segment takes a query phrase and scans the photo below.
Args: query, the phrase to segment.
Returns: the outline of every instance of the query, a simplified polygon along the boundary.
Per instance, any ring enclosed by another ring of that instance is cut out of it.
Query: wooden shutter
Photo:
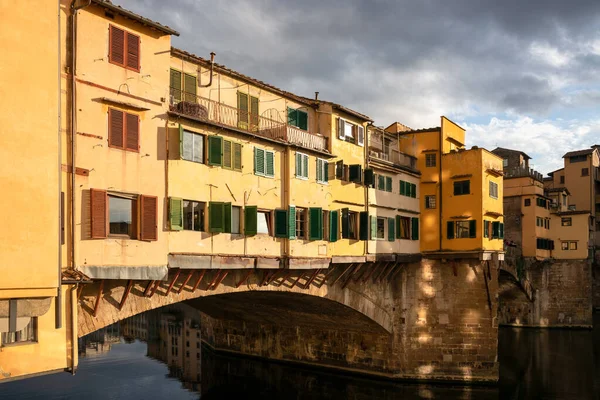
[[[345,140],[345,122],[343,119],[339,118],[338,119],[338,138],[342,140]]]
[[[247,123],[249,119],[249,115],[248,110],[249,106],[248,101],[248,95],[244,93],[237,92],[238,96],[238,121],[241,127],[247,127]]]
[[[322,216],[323,216],[322,208],[309,208],[309,240],[322,240],[323,226]]]
[[[213,233],[219,233],[224,231],[224,203],[218,202],[209,202],[209,231]]]
[[[125,33],[123,30],[111,25],[110,24],[109,31],[109,62],[123,66],[125,65]]]
[[[308,178],[308,169],[309,171],[308,164],[308,159],[309,159],[308,155],[304,155],[303,153],[302,157],[303,167],[303,172],[302,170],[303,175],[301,175],[305,178]]]
[[[454,222],[452,221],[448,221],[447,224],[447,238],[449,239],[453,239],[454,237]]]
[[[124,112],[115,109],[109,108],[108,116],[109,120],[108,125],[108,143],[110,147],[124,148]]]
[[[244,210],[244,229],[245,235],[250,236],[257,234],[257,206],[246,206]]]
[[[499,227],[500,223],[498,221],[494,221],[493,223],[492,221],[492,238],[495,239],[499,238]]]
[[[140,223],[140,240],[156,241],[158,233],[157,221],[158,205],[158,198],[155,196],[151,196],[141,195],[140,198],[141,202]]]
[[[327,161],[323,161],[323,180],[324,182],[328,182],[329,180],[329,164]]]
[[[329,241],[331,242],[335,242],[338,240],[339,226],[339,211],[335,210],[337,211],[330,211],[329,216]]]
[[[483,220],[483,236],[484,238],[488,238],[489,237],[488,226],[488,222],[490,221]]]
[[[173,100],[182,101],[182,73],[179,71],[170,68],[170,95],[173,96]]]
[[[412,226],[411,233],[412,231],[412,237],[411,235],[412,240],[419,240],[419,218],[414,218],[414,216],[411,220]]]
[[[501,239],[505,238],[504,237],[504,225],[503,223],[499,223],[499,233],[498,237]]]
[[[223,228],[223,232],[226,233],[231,233],[232,217],[232,204],[229,202],[223,204],[223,221],[224,223]]]
[[[396,223],[396,238],[399,239],[401,238],[401,217],[402,216],[398,215],[395,217]]]
[[[126,113],[126,127],[125,131],[126,141],[125,140],[126,149],[129,150],[139,152],[139,119],[138,115]]]
[[[373,170],[371,169],[365,169],[364,172],[364,185],[370,187],[374,187],[375,185],[374,179],[375,175]]]
[[[373,240],[377,239],[377,217],[375,216],[370,216],[371,232],[371,239]]]
[[[184,74],[183,78],[184,98],[185,101],[195,103],[197,102],[196,94],[197,86],[197,79],[194,75]]]
[[[297,110],[289,107],[287,108],[288,120],[288,125],[294,126],[297,127],[298,125],[298,114]]]
[[[265,151],[262,149],[254,147],[254,170],[256,175],[264,175],[265,173]]]
[[[223,168],[226,168],[231,169],[232,167],[232,142],[228,140],[223,140],[223,165],[222,163]]]
[[[274,152],[270,151],[265,151],[266,158],[265,175],[270,177],[274,177]]]
[[[392,178],[390,177],[385,177],[385,190],[388,192],[392,192]]]
[[[301,111],[297,111],[297,118],[298,124],[297,126],[301,129],[307,131],[308,129],[308,114],[305,112]]]
[[[323,175],[322,160],[316,158],[316,180],[319,181],[323,181]]]
[[[127,39],[126,41],[127,45],[127,49],[126,66],[129,68],[139,72],[140,68],[140,40],[139,36],[132,34],[128,32],[126,33]]]
[[[169,200],[169,214],[170,230],[183,230],[183,200],[180,198],[175,198],[171,197]]]
[[[377,174],[377,189],[380,190],[385,190],[385,176]]]
[[[357,144],[360,146],[364,146],[364,127],[362,126],[358,126],[357,135]]]
[[[416,198],[417,190],[417,186],[416,184],[412,184],[412,189],[411,194],[412,196],[410,197]]]
[[[406,182],[401,180],[400,183],[400,194],[402,195],[406,195]]]
[[[296,210],[295,206],[291,205],[289,206],[288,215],[288,238],[291,239],[295,239],[296,237]]]
[[[288,230],[287,226],[288,222],[287,211],[283,209],[278,209],[274,211],[275,227],[274,237],[287,238]]]
[[[360,164],[356,164],[354,165],[350,165],[349,168],[349,181],[356,183],[361,183],[362,181],[362,168]]]
[[[342,238],[349,238],[349,209],[344,207],[341,211],[342,221]]]
[[[255,131],[258,130],[259,122],[259,99],[256,97],[250,96],[250,120],[251,130]]]
[[[359,213],[359,236],[360,240],[365,240],[363,241],[369,240],[369,216],[368,212],[364,211]]]
[[[221,166],[223,163],[223,156],[222,151],[223,145],[223,141],[222,137],[218,136],[208,136],[208,165],[216,165]]]
[[[233,169],[239,171],[243,170],[242,169],[242,145],[239,143],[233,143]]]
[[[393,218],[387,218],[388,224],[388,241],[393,242],[395,239],[395,219]]]
[[[108,198],[106,190],[90,189],[90,205],[91,227],[91,238],[106,238],[108,233]]]

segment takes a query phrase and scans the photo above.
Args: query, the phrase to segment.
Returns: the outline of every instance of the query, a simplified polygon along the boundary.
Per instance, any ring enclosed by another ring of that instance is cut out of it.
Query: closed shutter
[[[447,224],[447,238],[449,239],[453,239],[454,237],[454,222],[452,221],[448,221]]]
[[[476,220],[470,220],[469,223],[469,237],[471,238],[475,238],[476,236]]]
[[[345,140],[345,122],[343,119],[339,118],[338,119],[338,138],[342,140]]]
[[[390,177],[385,177],[385,190],[388,192],[392,192],[392,178]]]
[[[296,210],[295,206],[290,205],[289,207],[288,214],[288,238],[291,239],[295,239],[296,237]]]
[[[369,240],[369,216],[368,212],[364,211],[359,213],[359,235],[360,240],[365,240],[363,241]]]
[[[224,203],[223,208],[224,223],[223,232],[226,233],[231,233],[232,217],[232,204],[228,202],[229,203]]]
[[[378,186],[378,190],[385,190],[385,176],[381,175],[377,175]]]
[[[259,120],[259,99],[256,97],[250,96],[250,125],[251,130],[255,131],[258,130]]]
[[[242,169],[242,145],[239,143],[233,143],[233,169],[239,171],[243,170]]]
[[[364,172],[364,185],[370,187],[374,187],[375,185],[374,179],[375,175],[373,170],[371,169],[365,169]]]
[[[297,127],[298,125],[298,119],[297,110],[296,110],[292,108],[288,107],[287,111],[288,115],[288,125],[294,126]]]
[[[137,115],[126,113],[126,150],[139,151],[139,119]]]
[[[126,66],[129,68],[139,72],[140,68],[140,38],[137,36],[127,32],[127,59]]]
[[[295,165],[296,167],[295,171],[296,177],[301,177],[302,167],[302,158],[300,153],[295,153]]]
[[[248,110],[249,106],[248,101],[248,95],[244,93],[237,92],[238,96],[238,122],[240,126],[244,128],[247,127],[247,123],[249,119],[249,115]]]
[[[492,223],[492,237],[493,239],[497,239],[499,236],[499,227],[500,223],[496,221],[495,221],[493,222]]]
[[[344,207],[341,211],[342,225],[342,238],[349,238],[349,209]]]
[[[180,198],[175,198],[171,197],[169,200],[169,214],[170,230],[183,230],[183,200]]]
[[[322,240],[323,228],[323,222],[322,217],[323,215],[322,208],[309,208],[309,240]]]
[[[371,234],[371,239],[373,240],[377,239],[377,217],[375,216],[370,216]]]
[[[222,153],[223,141],[222,137],[216,136],[208,136],[208,164],[210,165],[221,166],[223,162],[223,155]]]
[[[401,238],[401,216],[397,215],[395,218],[396,222],[396,238],[399,239]]]
[[[187,74],[184,74],[184,80],[183,84],[184,88],[184,101],[189,102],[196,103],[197,101],[196,95],[197,85],[197,80],[195,76]]]
[[[395,219],[393,218],[387,218],[388,224],[388,241],[393,242],[395,239]]]
[[[400,194],[402,195],[406,195],[406,182],[404,181],[400,181]]]
[[[179,125],[179,159],[184,159],[184,130],[182,125],[180,123]]]
[[[308,115],[306,112],[298,111],[297,114],[298,121],[298,125],[297,126],[301,129],[307,131],[308,129]]]
[[[231,169],[232,167],[232,142],[228,140],[223,140],[223,165],[222,163],[223,168]]]
[[[360,146],[364,146],[364,127],[362,126],[358,126],[357,141],[358,145]]]
[[[288,233],[287,225],[288,221],[287,211],[282,209],[274,210],[275,226],[275,237],[286,238]]]
[[[262,149],[254,147],[254,170],[256,175],[264,175],[265,173],[265,151]]]
[[[309,172],[308,163],[308,155],[302,155],[303,169],[302,173],[304,178],[308,178],[308,170]]]
[[[316,180],[320,182],[324,181],[323,180],[323,175],[322,160],[321,160],[317,158],[316,161]]]
[[[361,183],[362,181],[362,168],[360,164],[356,164],[354,165],[350,165],[349,168],[349,181],[357,183]]]
[[[209,232],[214,233],[219,233],[224,231],[224,203],[220,202],[209,202]]]
[[[141,195],[141,206],[140,237],[141,240],[156,241],[158,229],[157,225],[158,199],[156,196],[151,196]]]
[[[412,237],[411,235],[412,240],[419,240],[419,218],[417,218],[413,217],[411,220],[412,226],[412,230],[411,228]]]
[[[170,71],[170,94],[173,98],[173,100],[178,101],[182,101],[182,72],[172,69]]]
[[[244,229],[245,235],[250,236],[257,234],[257,206],[246,206],[244,210]]]
[[[109,108],[109,114],[108,112],[109,120],[109,125],[108,138],[109,146],[114,147],[123,148],[124,144],[124,112],[115,109]]]
[[[125,62],[125,33],[123,30],[111,25],[109,29],[109,62],[117,64],[123,66]]]
[[[411,184],[411,196],[412,198],[416,198],[417,186],[416,184]]]
[[[484,220],[483,223],[483,236],[484,238],[488,238],[489,237],[488,226],[489,221]]]
[[[499,223],[499,238],[502,239],[504,238],[504,225],[503,223]]]
[[[266,151],[266,169],[265,174],[270,177],[274,177],[274,152],[270,151]]]
[[[329,216],[329,238],[330,242],[335,242],[338,240],[339,226],[339,211],[335,210],[337,211],[330,211]]]
[[[106,190],[90,189],[90,205],[91,227],[91,238],[106,238],[108,233],[108,198]]]
[[[323,175],[324,180],[323,178],[324,183],[329,181],[329,163],[325,161],[323,163],[323,170],[324,168]]]

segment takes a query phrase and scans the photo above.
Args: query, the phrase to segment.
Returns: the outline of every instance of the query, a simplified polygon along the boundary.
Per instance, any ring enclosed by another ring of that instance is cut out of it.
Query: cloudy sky
[[[296,1],[282,0],[113,0],[117,4],[175,28],[182,34],[172,42],[176,46],[205,57],[212,51],[217,53],[217,62],[290,91],[309,97],[319,90],[320,98],[340,103],[372,117],[379,126],[399,121],[413,128],[438,126],[440,115],[446,115],[467,129],[467,146],[476,145],[492,149],[497,146],[521,149],[533,157],[533,167],[544,173],[561,167],[563,154],[570,150],[585,148],[600,141],[600,0],[309,0]]]

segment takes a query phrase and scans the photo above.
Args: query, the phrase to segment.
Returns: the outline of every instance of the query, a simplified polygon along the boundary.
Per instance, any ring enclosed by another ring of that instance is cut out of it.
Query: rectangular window
[[[341,161],[337,161],[335,165],[335,175],[336,179],[343,180],[347,180],[345,172],[345,167],[343,163],[343,160],[339,160]]]
[[[258,131],[259,119],[259,99],[242,92],[237,92],[238,107],[238,127],[245,130],[254,131]]]
[[[503,159],[503,167],[507,167],[508,165],[508,161],[510,160],[506,159]]]
[[[308,167],[308,162],[309,158],[308,155],[302,153],[296,152],[296,177],[299,178],[304,179],[308,179],[309,174]]]
[[[116,27],[110,24],[109,31],[109,62],[116,65],[138,72],[140,71],[140,37]]]
[[[351,182],[358,183],[362,183],[362,167],[359,163],[354,165],[349,165],[348,168],[348,180]]]
[[[306,239],[306,224],[307,220],[306,215],[306,209],[298,208],[296,208],[296,224],[295,222],[296,230],[296,238],[299,239]]]
[[[385,237],[385,224],[386,218],[381,217],[377,217],[377,231],[376,238],[379,239],[384,239]]]
[[[569,246],[569,242],[565,241],[562,241],[561,244],[561,249],[564,250],[568,250]]]
[[[178,71],[174,69],[170,69],[170,89],[171,103],[175,104],[180,101],[184,101],[192,103],[197,103],[197,80],[196,76]]]
[[[137,115],[128,113],[117,109],[109,108],[108,113],[108,143],[109,147],[132,151],[139,152],[139,118]]]
[[[307,112],[292,108],[288,107],[288,124],[290,125],[306,131],[308,130],[308,116]]]
[[[470,194],[470,182],[469,180],[466,180],[462,181],[458,181],[454,182],[454,195],[465,195]]]
[[[271,235],[271,212],[269,211],[258,211],[257,214],[257,233],[260,234],[264,234]]]
[[[182,159],[199,163],[204,163],[204,135],[199,134],[185,130],[182,130],[181,145],[181,157]]]
[[[489,195],[491,198],[498,199],[498,184],[494,182],[490,181],[489,184]]]
[[[322,214],[322,239],[325,240],[329,240],[330,236],[329,232],[330,218],[330,212],[323,209]]]
[[[562,197],[562,204],[566,206],[567,204],[567,195],[563,194]],[[600,211],[600,210],[596,210],[599,211]]]
[[[581,176],[589,176],[589,168],[582,168],[581,172]]]
[[[135,200],[131,198],[119,197],[112,195],[108,195],[109,205],[109,235],[126,236],[131,238],[135,238],[135,225],[133,219],[136,214],[137,209]]]
[[[363,147],[364,143],[364,127],[359,125],[354,124],[341,118],[338,118],[338,139],[342,140],[357,144]]]
[[[559,177],[560,184],[564,184],[565,182],[565,176],[563,175]]]
[[[256,147],[254,149],[254,171],[255,175],[267,177],[274,177],[274,152]],[[239,163],[241,169],[241,160]]]
[[[434,153],[430,153],[426,154],[426,167],[436,167],[436,154]]]
[[[0,332],[0,346],[13,344],[18,343],[37,342],[37,317],[31,317],[28,323],[24,328],[19,331],[13,332]]]
[[[378,190],[385,190],[385,176],[381,175],[377,175],[377,177],[378,187],[377,185]]]
[[[524,200],[524,205],[525,207],[529,207],[531,204],[531,199],[528,199],[528,198]]]
[[[240,222],[241,212],[241,207],[237,206],[232,206],[231,209],[231,233],[234,234],[240,234],[241,232],[241,226]]]
[[[456,233],[455,237],[458,238],[469,238],[470,236],[470,221],[456,221]]]
[[[399,235],[398,235],[400,239],[411,239],[411,218],[409,217],[405,217],[399,216],[401,217],[397,218],[399,221],[399,225],[397,229],[399,230]]]
[[[322,183],[327,183],[328,181],[328,162],[325,160],[317,158],[316,161],[316,178],[317,182]]]
[[[414,198],[416,198],[416,184],[411,184],[413,183],[402,181],[403,180],[399,181],[400,190],[400,194],[406,196]]]
[[[352,211],[348,212],[348,238],[351,239],[356,240],[358,239],[359,231],[358,226],[359,214],[360,213]]]
[[[572,218],[570,217],[562,217],[561,220],[561,225],[564,226],[572,226]]]
[[[385,191],[390,192],[392,192],[392,178],[386,176],[385,179]]]
[[[570,241],[569,244],[569,250],[577,250],[577,242],[574,241]]]
[[[425,207],[428,209],[435,209],[436,207],[436,196],[434,195],[429,195],[425,196]]]
[[[187,200],[183,200],[183,229],[186,230],[200,231],[204,231],[205,203],[201,202]]]

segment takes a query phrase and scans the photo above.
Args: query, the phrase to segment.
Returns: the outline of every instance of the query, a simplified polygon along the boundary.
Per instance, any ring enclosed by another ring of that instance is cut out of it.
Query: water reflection
[[[63,373],[3,384],[0,387],[0,398],[22,398],[45,399],[84,398],[88,400],[110,398],[226,399],[230,398],[257,399],[475,399],[595,399],[600,387],[600,331],[597,317],[595,331],[541,330],[501,328],[499,337],[500,355],[500,387],[457,387],[453,386],[397,383],[300,368],[296,366],[217,354],[201,344],[200,313],[184,303],[138,315],[89,335],[80,340],[80,368],[75,378]]]

